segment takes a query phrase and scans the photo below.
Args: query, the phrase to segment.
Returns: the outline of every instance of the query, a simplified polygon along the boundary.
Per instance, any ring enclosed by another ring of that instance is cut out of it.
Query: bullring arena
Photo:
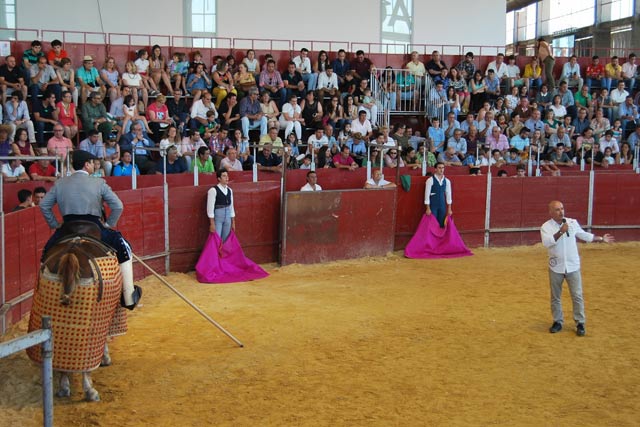
[[[93,379],[102,399],[97,404],[83,401],[80,380],[74,376],[72,397],[55,400],[55,425],[67,426],[216,426],[291,425],[298,426],[543,425],[634,426],[640,423],[639,355],[637,265],[639,253],[640,176],[628,166],[590,171],[575,167],[558,176],[529,176],[518,179],[496,177],[496,171],[483,167],[481,176],[469,176],[467,168],[446,168],[453,185],[453,219],[472,257],[434,260],[404,258],[403,251],[422,217],[426,177],[418,170],[384,168],[385,177],[398,185],[395,189],[362,190],[367,168],[354,171],[318,170],[318,180],[325,192],[306,196],[297,191],[305,181],[306,171],[230,173],[237,214],[237,235],[247,256],[263,266],[270,276],[254,282],[223,284],[198,284],[193,269],[208,233],[205,211],[207,190],[218,181],[211,175],[148,176],[106,178],[126,206],[118,227],[131,242],[135,253],[166,276],[166,280],[244,343],[241,349],[201,317],[138,263],[135,267],[136,283],[144,289],[142,304],[129,314],[128,333],[109,342],[114,364],[94,371]],[[570,316],[571,299],[564,287],[565,330],[550,336],[549,290],[546,249],[540,244],[539,226],[549,218],[548,201],[563,200],[568,217],[576,218],[588,231],[615,234],[616,244],[580,244],[587,318],[587,337],[577,338]],[[36,208],[3,215],[5,254],[3,298],[12,302],[4,314],[2,342],[24,335],[41,253],[50,231]],[[0,360],[0,426],[33,426],[42,424],[42,382],[39,368],[22,352]],[[34,183],[21,183],[10,188],[32,188]],[[13,203],[4,199],[4,213]]]

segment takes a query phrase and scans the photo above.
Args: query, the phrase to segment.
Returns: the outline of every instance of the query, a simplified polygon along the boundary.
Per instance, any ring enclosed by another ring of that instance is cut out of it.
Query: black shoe
[[[584,336],[586,335],[586,331],[583,323],[578,323],[576,329],[576,335],[579,336]]]
[[[562,330],[562,323],[558,322],[554,322],[550,328],[549,331],[551,333],[556,333]]]

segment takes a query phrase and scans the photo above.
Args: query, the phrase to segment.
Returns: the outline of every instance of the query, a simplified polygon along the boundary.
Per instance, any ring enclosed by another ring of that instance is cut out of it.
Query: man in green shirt
[[[83,103],[81,111],[81,118],[84,130],[87,131],[91,129],[95,129],[102,133],[103,141],[107,141],[111,132],[114,123],[109,117],[102,101],[102,95],[97,92],[92,92],[89,97],[91,101]]]

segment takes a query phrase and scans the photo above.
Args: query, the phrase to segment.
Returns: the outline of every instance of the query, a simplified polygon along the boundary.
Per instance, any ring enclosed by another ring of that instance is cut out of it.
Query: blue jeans
[[[216,208],[214,211],[214,217],[216,232],[219,235],[223,242],[227,239],[230,233],[231,229],[231,210],[228,206],[224,208]]]
[[[249,130],[256,129],[260,128],[260,136],[267,134],[267,128],[268,122],[266,116],[264,116],[259,120],[251,120],[247,117],[242,117],[241,120],[243,136],[247,139],[249,136]]]

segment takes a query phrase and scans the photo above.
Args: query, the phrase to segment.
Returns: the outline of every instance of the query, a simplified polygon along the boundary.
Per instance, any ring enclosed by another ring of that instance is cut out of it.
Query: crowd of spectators
[[[515,57],[499,54],[483,71],[477,68],[471,51],[457,65],[448,66],[436,50],[423,62],[415,51],[402,72],[376,67],[363,51],[357,51],[352,59],[341,49],[332,61],[325,50],[312,57],[304,47],[280,70],[271,54],[261,62],[250,49],[238,64],[233,55],[214,58],[214,64],[204,64],[201,53],[163,52],[159,45],[137,51],[135,60],[120,64],[110,56],[100,66],[92,56],[84,56],[78,68],[72,63],[60,40],[53,40],[47,53],[37,39],[21,55],[9,55],[0,69],[0,88],[2,92],[2,125],[0,129],[0,156],[13,153],[17,159],[3,163],[4,180],[54,179],[64,172],[65,158],[75,148],[85,149],[101,159],[96,176],[166,173],[213,173],[217,170],[249,170],[256,161],[260,170],[277,172],[285,168],[336,168],[352,170],[367,164],[419,168],[424,160],[431,168],[438,160],[450,166],[520,165],[532,158],[549,173],[584,161],[603,166],[631,163],[640,137],[638,97],[634,92],[638,77],[633,53],[622,66],[615,57],[604,67],[595,56],[583,74],[575,56],[568,59],[558,78],[559,84],[551,90],[537,58],[532,58],[521,74]],[[391,129],[378,122],[378,112],[408,100],[417,109],[426,96],[443,108],[445,115],[431,118],[424,137],[399,122]],[[61,157],[58,168],[42,160],[22,165],[19,157],[36,153]],[[372,93],[371,78],[379,81],[381,94]],[[433,83],[429,93],[422,92],[429,78]]]

